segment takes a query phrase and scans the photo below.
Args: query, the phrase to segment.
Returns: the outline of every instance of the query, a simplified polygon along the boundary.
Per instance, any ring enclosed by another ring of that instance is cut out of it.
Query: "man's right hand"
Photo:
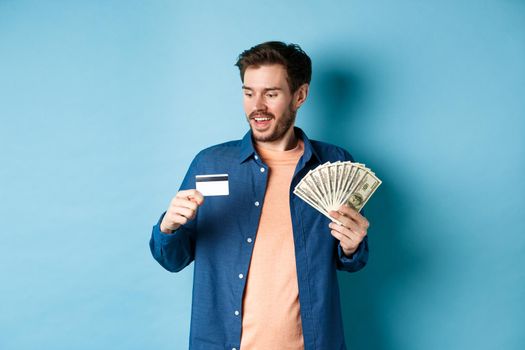
[[[169,234],[178,229],[178,228],[194,218],[197,212],[199,206],[203,204],[204,198],[200,192],[194,189],[179,191],[173,199],[171,200],[170,205],[161,223],[160,228],[161,232]]]

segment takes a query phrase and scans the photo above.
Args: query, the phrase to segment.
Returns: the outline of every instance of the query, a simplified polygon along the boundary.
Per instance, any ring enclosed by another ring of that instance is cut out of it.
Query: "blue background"
[[[344,146],[360,161],[370,166],[385,182],[367,206],[371,254],[368,266],[357,274],[340,274],[346,337],[349,348],[378,350],[445,349],[525,349],[525,215],[523,173],[525,169],[525,2],[517,0],[483,1],[328,1],[247,2],[243,1],[32,1],[0,0],[0,303],[0,349],[186,349],[188,342],[193,266],[176,275],[164,271],[150,256],[148,243],[151,227],[174,195],[193,156],[206,146],[241,137],[246,131],[238,71],[233,65],[239,52],[265,40],[278,40],[299,43],[312,58],[314,71],[309,99],[300,112],[297,123],[309,136]]]

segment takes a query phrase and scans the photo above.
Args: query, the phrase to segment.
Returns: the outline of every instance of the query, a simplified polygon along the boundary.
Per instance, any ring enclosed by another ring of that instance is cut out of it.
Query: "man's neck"
[[[294,128],[292,125],[282,138],[274,141],[256,141],[255,139],[255,144],[259,147],[273,151],[287,151],[293,149],[297,146],[298,140],[297,136],[295,134]]]

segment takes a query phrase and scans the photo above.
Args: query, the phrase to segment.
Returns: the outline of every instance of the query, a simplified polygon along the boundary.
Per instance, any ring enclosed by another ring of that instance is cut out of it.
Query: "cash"
[[[294,189],[293,193],[327,217],[336,222],[341,223],[329,215],[329,211],[337,211],[343,204],[347,204],[359,212],[364,206],[378,187],[381,185],[382,181],[368,168],[364,164],[347,161],[338,161],[333,163],[329,162],[323,164],[308,172],[301,180]]]

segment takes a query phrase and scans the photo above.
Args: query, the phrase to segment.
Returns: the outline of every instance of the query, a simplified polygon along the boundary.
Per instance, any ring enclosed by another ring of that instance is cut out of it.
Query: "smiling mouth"
[[[257,122],[261,122],[268,121],[272,119],[273,119],[273,115],[265,113],[260,113],[260,112],[258,113],[253,113],[250,117],[251,120],[255,120]]]
[[[260,115],[251,116],[250,119],[252,121],[254,129],[260,132],[261,132],[270,128],[271,122],[273,118],[274,120],[273,116],[263,115],[258,114]]]
[[[271,117],[255,117],[251,119],[256,120],[254,121],[259,122],[268,121],[272,119]]]

